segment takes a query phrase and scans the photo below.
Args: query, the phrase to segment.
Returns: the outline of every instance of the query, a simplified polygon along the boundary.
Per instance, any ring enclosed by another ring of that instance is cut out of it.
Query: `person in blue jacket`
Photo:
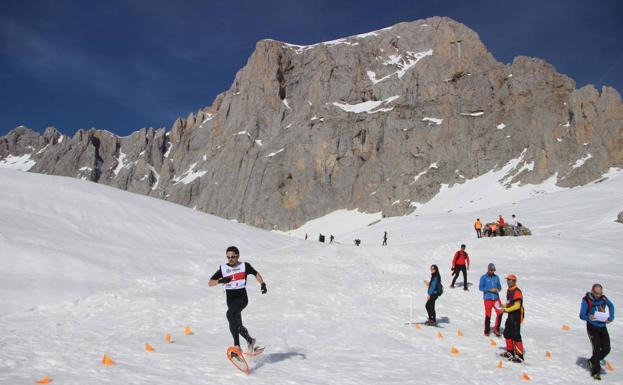
[[[437,265],[431,265],[431,276],[430,281],[427,282],[428,286],[427,297],[427,301],[425,306],[428,314],[428,319],[425,323],[425,325],[432,326],[436,326],[437,324],[436,319],[435,302],[442,292],[441,277]]]
[[[613,303],[603,295],[603,289],[601,284],[596,283],[592,287],[591,292],[587,292],[582,300],[579,317],[587,323],[587,331],[592,347],[593,352],[591,357],[588,361],[588,365],[591,371],[591,376],[597,380],[601,380],[600,373],[601,369],[600,362],[610,353],[610,340],[607,328],[607,324],[613,321],[615,315]]]
[[[491,313],[492,309],[495,309],[496,315],[496,319],[494,327],[494,334],[497,336],[501,336],[500,331],[500,327],[503,315],[503,311],[499,297],[499,293],[501,290],[501,285],[499,277],[495,273],[496,269],[494,263],[489,263],[487,273],[481,276],[479,284],[479,290],[483,292],[483,296],[485,312],[484,335],[489,337],[490,333],[490,329]],[[496,303],[498,303],[498,307],[495,307]]]

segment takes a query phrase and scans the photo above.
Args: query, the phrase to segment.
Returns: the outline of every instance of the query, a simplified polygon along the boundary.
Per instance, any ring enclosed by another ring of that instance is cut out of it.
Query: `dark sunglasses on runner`
[[[238,255],[235,255],[231,256],[227,256],[227,259],[233,259],[238,258]]]

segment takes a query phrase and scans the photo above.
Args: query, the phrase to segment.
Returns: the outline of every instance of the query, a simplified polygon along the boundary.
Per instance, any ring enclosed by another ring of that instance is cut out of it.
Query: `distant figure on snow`
[[[384,233],[382,246],[387,246],[387,243],[388,235],[386,231]]]
[[[514,236],[519,236],[519,227],[520,225],[514,213],[512,216],[513,220],[512,225]]]
[[[614,320],[614,306],[611,301],[603,295],[603,289],[601,284],[594,284],[590,292],[586,293],[582,300],[579,317],[586,322],[587,331],[592,347],[592,355],[588,362],[592,377],[597,380],[600,380],[600,361],[604,359],[610,352],[610,340],[607,328],[607,324]]]
[[[479,290],[483,292],[483,296],[485,312],[484,335],[489,337],[490,333],[490,325],[492,309],[495,309],[496,319],[494,326],[494,334],[497,336],[501,336],[500,331],[500,327],[503,315],[502,305],[499,297],[499,293],[501,290],[501,284],[499,278],[495,273],[496,269],[494,263],[489,263],[487,273],[481,276],[479,284]]]
[[[356,246],[360,246],[361,242],[361,240],[359,239],[355,239],[354,242]]]
[[[455,283],[461,271],[463,273],[464,285],[464,289],[465,291],[469,290],[467,284],[467,270],[469,270],[469,263],[470,265],[469,257],[466,251],[466,244],[462,244],[460,249],[455,253],[453,258],[451,271],[453,272],[453,279],[450,287],[453,288],[455,287]]]
[[[305,240],[309,239],[308,238],[308,234],[306,232],[305,234]]]
[[[477,238],[481,238],[482,236],[482,224],[479,218],[478,217],[474,224],[474,229],[476,230]]]
[[[498,221],[500,236],[504,236],[505,234],[504,229],[506,225],[506,223],[504,219],[500,213],[498,220]]]
[[[331,233],[330,238],[330,243],[333,243],[334,239],[334,237]]]
[[[487,233],[488,233],[488,237],[496,237],[497,235],[497,231],[498,227],[496,223],[492,223],[488,225],[488,227],[489,229]]]
[[[430,281],[425,281],[428,287],[427,294],[427,301],[425,306],[427,311],[428,316],[428,320],[425,321],[425,325],[432,326],[436,326],[437,324],[436,318],[435,303],[437,299],[443,292],[440,274],[437,265],[431,265],[430,269],[431,273]]]

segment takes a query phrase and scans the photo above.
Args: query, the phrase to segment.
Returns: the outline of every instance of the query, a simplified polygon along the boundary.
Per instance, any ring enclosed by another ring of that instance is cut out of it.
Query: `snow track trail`
[[[0,384],[31,384],[48,373],[55,384],[341,384],[479,384],[520,384],[524,371],[538,384],[586,384],[592,381],[581,362],[591,351],[584,324],[578,317],[581,298],[594,282],[600,281],[615,306],[623,306],[623,263],[620,250],[623,225],[613,222],[620,207],[623,176],[615,175],[605,182],[472,212],[427,214],[385,219],[374,225],[348,229],[335,237],[342,243],[330,245],[296,239],[234,223],[165,202],[74,179],[0,170],[0,269]],[[248,359],[252,372],[249,376],[234,369],[224,355],[231,341],[225,317],[225,296],[221,286],[208,288],[207,281],[225,259],[225,247],[238,244],[242,261],[248,261],[264,276],[269,292],[263,296],[253,276],[248,280],[249,304],[242,314],[244,324],[266,352]],[[522,330],[527,360],[524,366],[504,361],[502,369],[497,367],[504,339],[483,336],[484,307],[477,283],[490,261],[496,263],[498,275],[517,274],[525,299],[526,317]],[[494,219],[500,213],[508,217],[514,212],[534,233],[533,237],[476,238],[471,226],[476,216]],[[424,280],[429,279],[429,265],[439,264],[445,290],[436,307],[442,329],[408,324],[413,303],[413,322],[426,320]],[[451,257],[461,243],[466,243],[472,264],[468,274],[471,290],[449,289]],[[623,365],[621,341],[623,319],[617,318],[609,327],[613,350],[607,359],[616,369],[603,375],[604,383],[623,384]],[[381,246],[383,230],[389,232],[389,247]],[[103,366],[102,355],[108,354],[116,365]],[[351,244],[354,237],[363,240],[359,248]],[[153,345],[155,352],[146,352],[145,343]],[[165,343],[167,332],[175,342]],[[184,336],[187,324],[193,334]]]

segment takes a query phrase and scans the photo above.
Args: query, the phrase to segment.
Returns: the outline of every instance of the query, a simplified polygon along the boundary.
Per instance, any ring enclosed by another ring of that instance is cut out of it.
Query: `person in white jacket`
[[[512,216],[512,225],[514,236],[518,236],[519,234],[519,223],[514,213]]]

